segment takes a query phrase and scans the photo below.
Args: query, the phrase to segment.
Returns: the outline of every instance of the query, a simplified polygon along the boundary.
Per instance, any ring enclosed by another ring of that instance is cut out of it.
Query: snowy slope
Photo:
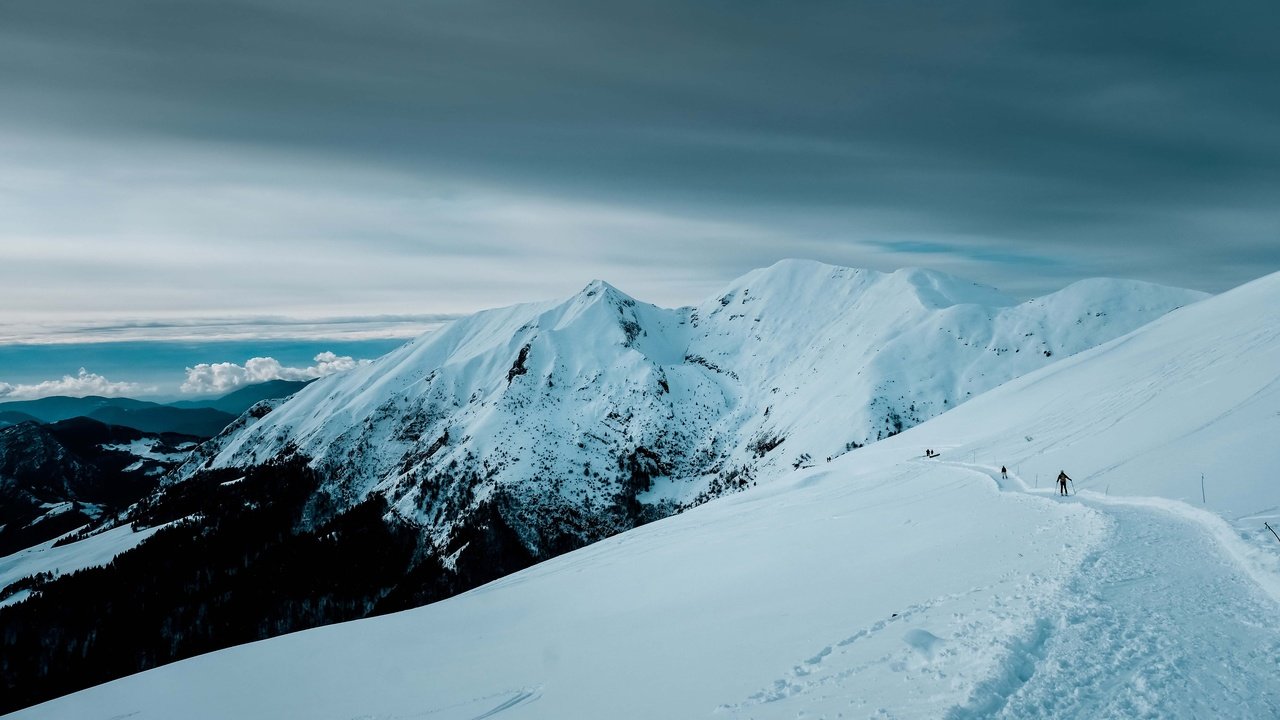
[[[427,528],[433,545],[448,556],[453,529],[485,504],[494,505],[536,556],[546,557],[797,467],[819,462],[898,432],[1012,378],[1132,330],[1203,294],[1128,281],[1088,280],[1049,296],[1018,305],[993,290],[935,272],[911,269],[887,274],[800,261],[786,261],[743,277],[697,307],[668,310],[638,302],[599,280],[566,301],[516,306],[477,314],[410,343],[369,366],[318,381],[257,422],[232,429],[195,455],[178,478],[206,467],[244,467],[299,452],[328,479],[323,491],[340,510],[374,492],[385,494],[400,515]]]
[[[935,466],[912,466],[860,476],[838,460],[827,469],[806,471],[803,482],[771,485],[728,497],[576,551],[466,594],[418,610],[298,633],[176,663],[17,713],[14,718],[328,718],[596,718],[793,717],[819,700],[854,717],[872,717],[879,708],[892,709],[895,717],[939,717],[1002,667],[1006,638],[1023,635],[1025,620],[1047,605],[1103,534],[1103,523],[1080,507],[1057,507],[999,494],[993,487]]]
[[[1269,544],[1276,541],[1262,526],[1263,521],[1280,519],[1280,441],[1280,303],[1280,275],[1275,273],[1208,301],[1181,309],[1129,335],[1012,382],[974,400],[964,413],[943,415],[914,433],[865,450],[868,457],[928,447],[943,451],[942,459],[1008,466],[1034,487],[1045,488],[1064,469],[1078,487],[1112,495],[1160,496],[1185,501],[1214,511]]]
[[[305,718],[824,717],[1273,717],[1280,713],[1280,604],[1277,545],[1232,505],[1253,514],[1277,503],[1269,471],[1278,463],[1276,386],[1280,385],[1280,278],[1278,274],[1182,310],[1124,337],[1022,378],[892,439],[549,561],[455,598],[404,613],[310,631],[207,655],[102,686],[14,715],[40,718],[175,717]],[[1194,461],[1221,469],[1220,509],[1239,526],[1174,499],[1117,499],[1117,489],[1182,498],[1185,484],[1170,470]],[[1023,486],[1062,465],[1089,489],[1061,500]],[[1001,461],[1015,471],[1007,481],[994,469]],[[923,459],[925,447],[943,449],[939,460]]]
[[[134,547],[158,531],[158,527],[135,531],[126,524],[66,545],[55,546],[58,538],[0,558],[0,592],[20,579],[39,573],[68,574],[85,568],[106,564],[118,555]],[[26,593],[8,596],[0,596],[0,606],[25,599]]]

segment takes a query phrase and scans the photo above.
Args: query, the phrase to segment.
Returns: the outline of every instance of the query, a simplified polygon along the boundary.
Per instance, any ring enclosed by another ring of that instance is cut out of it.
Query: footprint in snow
[[[946,643],[943,639],[923,629],[913,628],[905,633],[903,640],[913,651],[927,661],[931,661],[935,658],[937,651]]]

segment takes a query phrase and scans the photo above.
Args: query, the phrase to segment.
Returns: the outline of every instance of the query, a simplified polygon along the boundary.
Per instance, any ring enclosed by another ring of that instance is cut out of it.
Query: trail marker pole
[[[1278,541],[1280,541],[1280,534],[1278,534],[1274,528],[1271,528],[1268,522],[1264,522],[1264,526],[1269,530],[1276,536]]]
[[[1201,479],[1202,500],[1202,504],[1206,504],[1205,493],[1204,473],[1201,473]]]

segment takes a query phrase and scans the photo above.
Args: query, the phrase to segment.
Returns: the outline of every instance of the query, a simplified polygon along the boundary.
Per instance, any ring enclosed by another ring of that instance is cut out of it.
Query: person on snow
[[[1058,478],[1057,478],[1060,491],[1060,495],[1064,496],[1068,495],[1068,481],[1072,480],[1064,471],[1060,471]]]
[[[1002,479],[1008,479],[1007,467],[1003,466],[1002,465],[1001,470]]]

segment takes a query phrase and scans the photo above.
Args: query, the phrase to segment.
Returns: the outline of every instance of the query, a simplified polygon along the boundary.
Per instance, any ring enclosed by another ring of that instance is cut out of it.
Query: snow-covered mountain
[[[288,455],[302,455],[320,472],[331,507],[341,510],[376,492],[386,496],[399,514],[425,528],[438,550],[454,554],[454,527],[484,504],[493,504],[535,555],[542,557],[682,509],[784,470],[819,463],[917,424],[1001,383],[1130,331],[1204,294],[1129,281],[1089,280],[1020,305],[994,290],[936,272],[912,269],[887,274],[804,261],[786,261],[746,275],[697,307],[669,310],[639,302],[599,280],[566,301],[524,305],[483,312],[412,342],[367,367],[318,381],[252,424],[227,432],[194,456],[177,477],[188,477],[199,469],[253,466]]]
[[[546,562],[450,600],[390,616],[323,628],[215,653],[112,683],[19,713],[18,718],[308,717],[557,718],[1034,717],[1274,717],[1280,714],[1280,685],[1273,662],[1280,652],[1280,553],[1263,524],[1280,506],[1274,470],[1280,463],[1280,273],[1183,309],[1111,342],[1014,380],[954,410],[886,441]],[[1051,497],[1046,476],[1064,468],[1083,489],[1076,498]],[[817,445],[843,436],[843,427],[814,425],[789,439]],[[1197,492],[1201,468],[1212,468],[1206,499]],[[1163,494],[1164,499],[1115,497],[1126,493]],[[940,459],[925,459],[924,448],[941,449]],[[1195,504],[1227,515],[1234,527]]]
[[[228,644],[410,607],[452,595],[543,560],[724,495],[839,458],[964,402],[1003,382],[1120,335],[1204,295],[1129,281],[1091,280],[1025,304],[943,274],[909,269],[886,274],[792,260],[749,274],[697,307],[668,310],[641,303],[598,281],[568,300],[512,307],[477,314],[408,344],[367,367],[312,383],[290,399],[261,402],[197,451],[125,519],[138,529],[169,525],[106,569],[23,587],[25,602],[0,610],[2,651],[32,660],[10,666],[3,678],[14,707]],[[128,636],[100,633],[101,626],[134,627]],[[110,547],[130,547],[129,538],[112,537]],[[46,620],[45,607],[58,607],[57,620]],[[14,566],[35,567],[25,554]]]

